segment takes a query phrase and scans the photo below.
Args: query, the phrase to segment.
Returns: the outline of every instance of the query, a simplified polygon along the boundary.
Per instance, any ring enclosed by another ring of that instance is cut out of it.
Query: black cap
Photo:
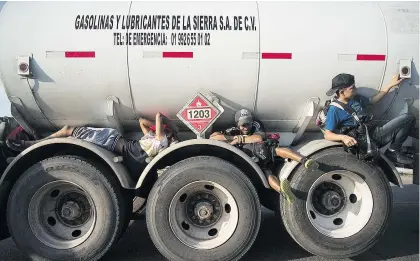
[[[240,109],[242,110],[238,110],[235,114],[235,120],[238,126],[241,126],[245,124],[250,124],[253,122],[253,118],[251,112],[246,109]]]
[[[327,91],[326,95],[329,96],[333,95],[336,91],[341,89],[346,88],[354,84],[355,82],[354,76],[350,74],[340,73],[342,74],[339,74],[332,79],[332,85],[331,89]]]

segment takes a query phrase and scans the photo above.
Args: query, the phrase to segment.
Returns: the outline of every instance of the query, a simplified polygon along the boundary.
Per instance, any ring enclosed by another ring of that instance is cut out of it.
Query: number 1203
[[[211,115],[210,110],[211,109],[190,109],[192,110],[188,110],[188,119],[209,119]]]

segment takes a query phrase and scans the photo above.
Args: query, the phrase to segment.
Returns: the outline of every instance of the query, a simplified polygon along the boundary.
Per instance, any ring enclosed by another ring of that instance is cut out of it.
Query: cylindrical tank
[[[398,72],[401,64],[411,64],[411,76],[401,88],[395,100],[390,93],[377,109],[379,117],[391,105],[385,120],[395,116],[399,111],[405,98],[414,97],[413,111],[418,116],[419,6],[414,2],[179,2],[7,2],[0,13],[0,79],[11,102],[22,111],[27,121],[36,128],[52,130],[65,124],[78,125],[85,124],[101,126],[109,125],[106,116],[106,98],[116,96],[121,104],[118,110],[123,126],[128,129],[138,126],[138,116],[152,117],[158,110],[173,119],[186,102],[203,88],[219,96],[226,110],[224,114],[217,122],[217,126],[225,126],[233,120],[233,110],[244,107],[253,111],[269,131],[293,131],[304,113],[307,100],[312,97],[319,97],[318,110],[328,98],[325,93],[330,88],[332,77],[341,72],[354,74],[360,92],[371,95],[389,82],[394,74]],[[18,65],[30,57],[31,78],[21,75],[26,68]]]

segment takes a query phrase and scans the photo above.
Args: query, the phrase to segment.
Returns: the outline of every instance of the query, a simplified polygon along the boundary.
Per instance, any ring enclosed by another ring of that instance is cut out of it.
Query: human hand
[[[399,78],[399,74],[395,75],[394,75],[391,81],[388,86],[388,90],[389,90],[395,86],[400,84],[404,79],[405,78]]]
[[[143,124],[148,120],[142,117],[141,118],[140,116],[139,121],[140,124]]]
[[[356,139],[355,139],[352,137],[345,135],[343,135],[342,141],[346,146],[350,147],[356,145],[357,143]]]
[[[233,141],[229,144],[234,145],[239,144],[241,141],[241,137],[239,136],[234,136],[233,139]]]

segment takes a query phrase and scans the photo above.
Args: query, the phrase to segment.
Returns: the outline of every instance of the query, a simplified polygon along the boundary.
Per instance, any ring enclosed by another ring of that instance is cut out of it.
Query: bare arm
[[[389,89],[383,89],[385,90],[380,90],[376,95],[371,98],[371,102],[369,103],[374,104],[375,104],[379,102],[389,91]]]
[[[263,140],[261,136],[256,134],[249,136],[239,135],[233,136],[225,134],[223,134],[219,132],[216,132],[210,135],[210,137],[211,140],[216,140],[228,142],[232,145],[243,143],[255,143],[260,142]]]
[[[222,141],[229,142],[233,141],[234,136],[228,135],[229,134],[224,134],[221,132],[215,132],[211,134],[209,139],[213,140],[217,140]]]
[[[391,83],[387,86],[379,91],[376,95],[371,98],[371,104],[375,104],[379,102],[393,87],[398,85],[405,79],[398,79],[398,77],[396,74],[391,81]]]
[[[158,112],[156,115],[156,121],[155,119],[156,127],[156,137],[158,140],[162,140],[165,134],[164,131],[164,129],[162,121],[162,117],[160,113]]]
[[[178,133],[179,131],[178,127],[168,118],[165,115],[161,114],[161,116],[163,124],[166,124],[169,129],[175,133]]]
[[[240,144],[255,143],[262,142],[263,140],[263,139],[260,135],[256,134],[248,136],[242,135],[238,135],[233,137],[233,141],[230,143],[231,145]]]
[[[326,140],[333,141],[342,141],[344,135],[339,134],[335,134],[335,133],[329,130],[326,130],[324,133],[324,137]]]
[[[263,139],[260,135],[256,134],[249,136],[243,136],[243,143],[253,143],[262,142],[263,140]]]
[[[139,121],[140,127],[144,135],[145,135],[150,131],[150,127],[154,124],[152,122],[146,119],[142,118]]]
[[[352,137],[346,135],[336,134],[333,132],[329,130],[326,130],[324,133],[324,137],[326,140],[333,141],[339,141],[343,142],[346,146],[352,146],[357,144],[357,141]]]

